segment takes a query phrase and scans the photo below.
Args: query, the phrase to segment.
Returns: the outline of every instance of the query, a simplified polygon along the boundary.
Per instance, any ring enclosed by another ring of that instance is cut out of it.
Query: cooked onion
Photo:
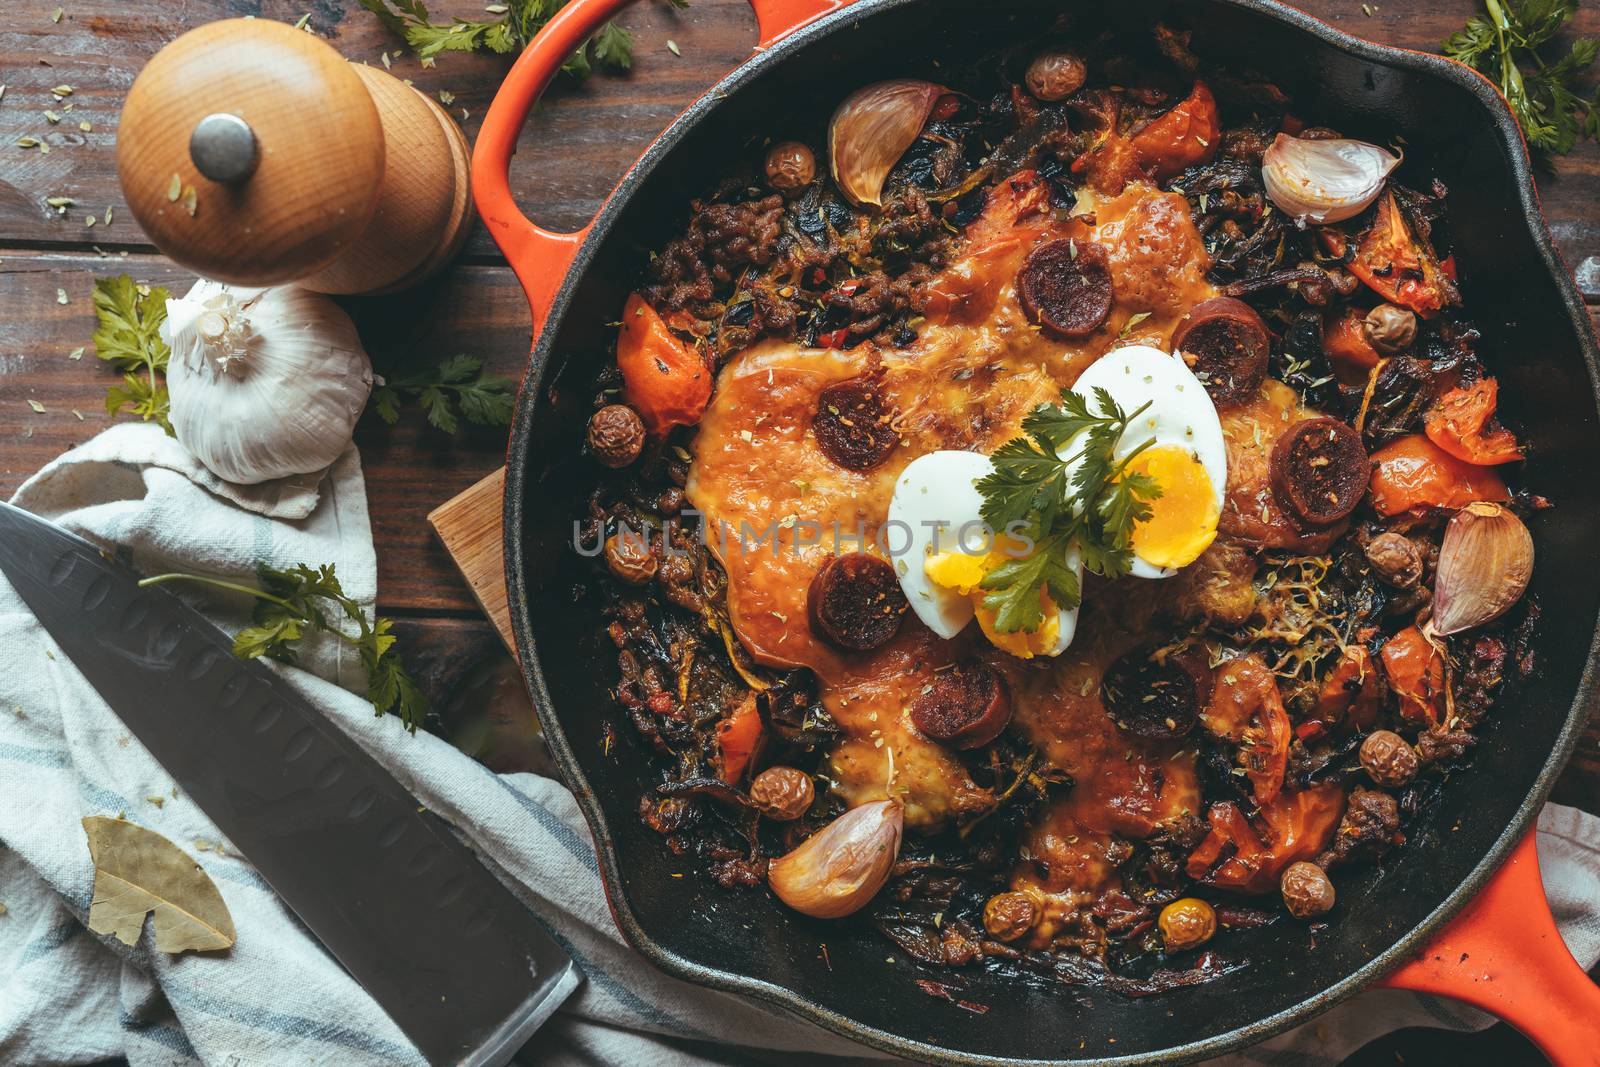
[[[768,874],[770,887],[787,905],[806,915],[821,918],[836,918],[851,914],[866,904],[885,883],[899,851],[905,811],[896,799],[865,803],[846,812],[781,858],[771,861]]]
[[[889,172],[919,135],[938,98],[947,91],[942,87],[925,81],[901,79],[870,84],[850,95],[835,111],[829,126],[829,151],[831,172],[842,193],[856,206],[880,206],[882,189]]]
[[[1493,502],[1474,502],[1456,513],[1446,528],[1437,563],[1430,630],[1437,635],[1446,636],[1477,627],[1500,616],[1523,596],[1530,579],[1534,555],[1532,537],[1523,522],[1510,510]]]
[[[1276,206],[1295,219],[1317,223],[1339,222],[1358,214],[1377,198],[1389,173],[1398,165],[1401,159],[1375,145],[1351,139],[1301,139],[1279,133],[1263,157],[1262,173],[1267,194]]]

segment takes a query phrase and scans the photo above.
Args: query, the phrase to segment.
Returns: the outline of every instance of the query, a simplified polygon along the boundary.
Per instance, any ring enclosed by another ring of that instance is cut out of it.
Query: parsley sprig
[[[1060,406],[1041,405],[1023,419],[1023,435],[1002,445],[991,458],[995,470],[976,484],[983,499],[981,515],[992,530],[1019,534],[1033,542],[1033,551],[1024,558],[1010,560],[984,576],[985,607],[994,612],[998,632],[1034,631],[1044,619],[1039,590],[1046,590],[1059,609],[1075,608],[1082,599],[1074,559],[1095,573],[1112,579],[1127,574],[1132,562],[1131,538],[1136,525],[1152,516],[1148,502],[1161,496],[1160,486],[1149,476],[1127,470],[1131,461],[1154,442],[1148,439],[1119,457],[1116,450],[1124,434],[1149,403],[1127,414],[1104,388],[1094,390],[1095,414],[1087,397],[1064,389]],[[1060,455],[1081,438],[1078,448],[1064,459]]]
[[[106,409],[113,417],[126,410],[146,421],[155,421],[172,434],[168,415],[170,406],[164,375],[170,356],[170,348],[161,337],[160,328],[166,318],[167,289],[139,284],[127,275],[95,279],[93,299],[98,324],[92,338],[97,356],[123,373],[123,383],[108,390]]]
[[[141,587],[177,581],[195,582],[255,597],[254,624],[235,635],[233,653],[243,660],[266,656],[287,664],[295,664],[299,641],[318,632],[331,634],[358,649],[368,680],[368,697],[378,715],[395,713],[413,733],[430,712],[430,704],[403,666],[390,620],[379,616],[370,622],[358,603],[344,593],[332,564],[313,569],[303,563],[283,571],[262,564],[256,569],[260,588],[203,575],[172,573],[143,579]],[[356,634],[348,633],[329,618],[325,603],[355,626]]]
[[[388,380],[374,391],[372,402],[377,413],[388,425],[397,422],[403,405],[408,399],[417,402],[426,413],[429,423],[445,433],[457,433],[460,417],[477,426],[509,426],[515,403],[509,379],[483,373],[483,360],[467,355],[457,355],[447,358],[434,367]]]
[[[568,0],[507,0],[498,18],[488,21],[452,19],[441,23],[431,23],[429,10],[421,0],[360,0],[362,6],[377,16],[391,30],[402,35],[420,59],[430,59],[445,51],[471,52],[483,48],[502,54],[521,51]],[[634,41],[628,31],[609,21],[568,58],[561,70],[576,79],[585,78],[596,65],[615,70],[630,69]],[[686,0],[670,0],[675,7],[687,6]]]
[[[1560,58],[1546,58],[1547,47],[1577,11],[1579,0],[1484,0],[1487,16],[1474,16],[1442,45],[1445,54],[1477,69],[1497,83],[1522,127],[1531,148],[1555,156],[1570,152],[1580,138],[1600,139],[1600,97],[1581,96],[1579,81],[1600,53],[1600,39],[1586,37],[1575,40]]]

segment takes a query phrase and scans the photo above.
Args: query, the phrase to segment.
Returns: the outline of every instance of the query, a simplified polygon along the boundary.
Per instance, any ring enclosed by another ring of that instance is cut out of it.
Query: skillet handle
[[[1502,867],[1472,901],[1431,940],[1422,953],[1382,980],[1379,985],[1446,996],[1491,1012],[1523,1032],[1557,1067],[1600,1066],[1600,990],[1568,952],[1548,907],[1540,875],[1534,830],[1530,830]]]
[[[514,64],[486,114],[472,156],[472,185],[478,213],[517,275],[530,301],[535,344],[544,327],[547,312],[592,224],[572,233],[559,233],[542,228],[525,217],[512,198],[507,170],[520,132],[534,103],[554,78],[567,57],[632,0],[573,0],[545,25]],[[805,24],[842,6],[850,0],[750,0],[758,20],[758,50]]]

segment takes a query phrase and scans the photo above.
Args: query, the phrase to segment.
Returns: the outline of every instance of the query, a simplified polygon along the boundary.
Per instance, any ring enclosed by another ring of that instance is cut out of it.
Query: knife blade
[[[576,987],[582,976],[566,952],[486,865],[367,752],[265,665],[233,657],[231,639],[177,597],[158,587],[140,588],[137,575],[80,537],[0,501],[0,570],[59,647],[145,746],[323,944],[435,1066],[496,1067],[505,1063]]]

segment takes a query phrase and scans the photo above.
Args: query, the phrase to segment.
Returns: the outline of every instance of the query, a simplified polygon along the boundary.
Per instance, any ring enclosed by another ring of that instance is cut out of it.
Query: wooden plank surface
[[[145,59],[184,30],[216,18],[247,15],[292,21],[309,12],[312,29],[354,60],[376,63],[388,52],[394,72],[431,94],[450,93],[452,111],[472,137],[510,59],[446,54],[429,70],[352,0],[5,0],[0,19],[0,217],[0,497],[43,463],[107,425],[102,399],[114,376],[90,354],[75,362],[67,354],[88,342],[93,320],[89,296],[93,277],[121,272],[181,290],[191,279],[158,256],[135,225],[116,186],[115,141],[119,103]],[[693,0],[684,12],[656,2],[636,4],[621,20],[637,37],[634,70],[553,91],[528,124],[512,169],[513,187],[529,216],[558,229],[584,223],[641,149],[704,88],[748,56],[756,31],[745,0]],[[382,609],[401,618],[401,633],[435,702],[448,707],[478,666],[505,662],[505,652],[426,522],[427,513],[500,466],[504,434],[472,430],[453,440],[410,415],[392,428],[369,416],[356,433],[367,473],[379,562]],[[403,296],[348,302],[378,369],[459,352],[481,355],[500,374],[519,376],[531,341],[527,303],[482,229],[471,236],[463,263],[426,287]],[[1558,163],[1539,188],[1552,228],[1585,293],[1600,303],[1600,148],[1587,144]],[[1405,47],[1432,50],[1478,8],[1475,0],[1307,0],[1300,6],[1348,32]],[[1600,731],[1597,724],[1558,789],[1559,798],[1600,812]],[[437,16],[476,17],[481,4],[435,0]],[[1600,4],[1589,3],[1576,21],[1583,32],[1600,33]],[[22,135],[42,138],[50,152],[15,147]],[[60,195],[76,201],[63,217],[44,201]],[[73,95],[58,103],[49,90],[70,84]],[[307,116],[308,152],[317,134],[316,115]],[[51,126],[46,108],[62,117]]]

